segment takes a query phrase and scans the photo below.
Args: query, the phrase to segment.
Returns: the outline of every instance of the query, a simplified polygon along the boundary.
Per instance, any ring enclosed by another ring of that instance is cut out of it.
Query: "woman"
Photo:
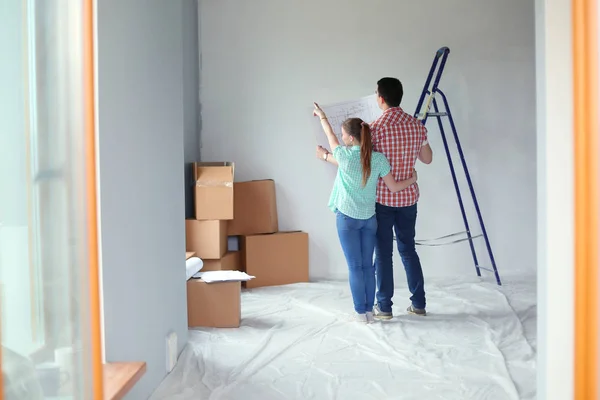
[[[320,117],[323,128],[334,156],[338,164],[338,170],[329,202],[330,209],[336,213],[336,223],[341,246],[347,261],[349,272],[349,280],[357,321],[369,324],[374,321],[372,310],[374,305],[375,291],[375,272],[373,264],[373,256],[376,240],[377,223],[375,215],[376,191],[378,179],[381,177],[391,192],[398,192],[417,182],[416,170],[410,179],[398,182],[393,178],[389,162],[383,154],[373,151],[369,126],[358,118],[347,119],[342,125],[342,139],[344,146],[340,145],[323,110],[314,102],[314,115]]]

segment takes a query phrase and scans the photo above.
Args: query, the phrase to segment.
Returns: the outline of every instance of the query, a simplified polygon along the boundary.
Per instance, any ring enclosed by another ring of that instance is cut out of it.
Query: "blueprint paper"
[[[342,102],[334,104],[326,105],[319,104],[325,113],[332,128],[340,143],[343,144],[341,137],[342,135],[341,126],[344,121],[349,118],[360,118],[364,121],[369,124],[382,115],[382,110],[378,107],[375,94],[355,100]],[[314,115],[314,122],[317,144],[331,151],[327,138],[322,128],[320,119]]]

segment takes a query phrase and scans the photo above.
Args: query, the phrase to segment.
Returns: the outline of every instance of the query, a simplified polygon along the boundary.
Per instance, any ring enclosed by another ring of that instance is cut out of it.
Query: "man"
[[[423,272],[415,246],[415,230],[419,189],[417,183],[398,193],[390,193],[383,181],[379,180],[377,191],[376,215],[378,223],[375,266],[377,283],[376,304],[374,311],[375,318],[386,320],[393,319],[392,300],[394,292],[393,269],[393,235],[395,231],[398,250],[405,268],[409,290],[411,294],[411,304],[407,310],[410,314],[426,316],[426,305]],[[384,114],[370,125],[374,150],[383,153],[391,164],[393,176],[397,181],[410,178],[417,159],[426,164],[432,163],[432,150],[427,141],[427,131],[423,124],[400,108],[403,92],[402,84],[398,79],[386,77],[377,82],[377,101]],[[318,148],[317,153],[321,158],[327,153],[326,149]],[[333,157],[328,155],[327,160],[335,164]]]

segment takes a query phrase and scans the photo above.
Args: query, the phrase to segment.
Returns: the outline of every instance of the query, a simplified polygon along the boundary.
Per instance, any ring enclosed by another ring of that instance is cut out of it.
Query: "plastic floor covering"
[[[523,400],[536,398],[536,291],[535,277],[505,277],[504,286],[498,287],[488,277],[484,282],[474,278],[427,280],[428,317],[405,315],[409,294],[405,286],[396,288],[393,320],[366,325],[352,321],[352,303],[347,282],[320,282],[247,290],[242,293],[242,326],[238,329],[190,329],[189,341],[176,366],[150,399],[268,400],[273,399],[361,399],[433,399]]]

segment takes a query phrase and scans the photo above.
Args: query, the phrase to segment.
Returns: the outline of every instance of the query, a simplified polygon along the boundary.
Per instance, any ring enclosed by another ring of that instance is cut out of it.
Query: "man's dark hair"
[[[377,82],[377,89],[378,95],[382,97],[386,104],[390,107],[399,107],[403,97],[403,87],[401,83],[398,79],[390,77],[384,77]]]

